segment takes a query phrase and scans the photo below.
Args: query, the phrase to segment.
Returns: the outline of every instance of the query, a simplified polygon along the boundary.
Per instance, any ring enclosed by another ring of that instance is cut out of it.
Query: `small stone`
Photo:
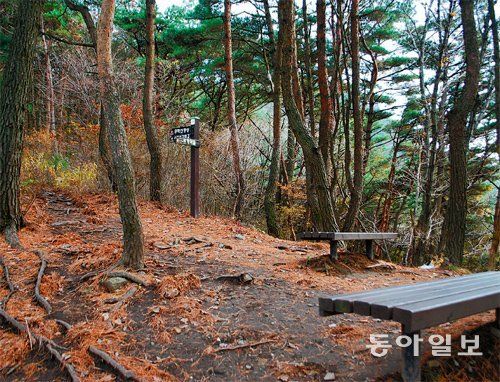
[[[238,234],[234,236],[235,239],[240,240],[245,240],[245,236],[240,234]]]
[[[251,370],[252,368],[253,367],[249,364],[248,364],[244,367],[248,370]]]
[[[324,377],[324,381],[334,381],[335,379],[335,374],[332,372],[327,372],[325,376]]]
[[[102,315],[104,320],[107,321],[109,318],[109,313],[103,313]]]
[[[247,273],[244,273],[240,275],[240,279],[242,283],[248,283],[252,282],[254,278],[253,277],[251,274]]]
[[[158,307],[154,307],[152,310],[153,313],[159,313],[160,312],[160,308]]]
[[[329,328],[333,328],[337,327],[337,324],[335,323],[333,323],[329,325],[328,324]]]
[[[278,378],[278,380],[285,382],[288,382],[289,378],[289,376],[287,375],[280,375]]]
[[[120,318],[119,318],[115,320],[114,319],[114,323],[117,325],[121,325],[122,323],[122,322]]]
[[[168,299],[171,299],[178,296],[180,293],[180,292],[178,288],[173,288],[168,290],[164,293],[164,297]]]
[[[128,283],[128,280],[124,278],[120,277],[112,277],[107,279],[102,283],[108,292],[112,293],[116,291],[124,286]]]
[[[162,242],[161,242],[158,241],[153,243],[153,246],[159,249],[169,249],[170,247],[169,245]]]
[[[178,327],[174,327],[174,331],[178,334],[179,334],[183,331]]]

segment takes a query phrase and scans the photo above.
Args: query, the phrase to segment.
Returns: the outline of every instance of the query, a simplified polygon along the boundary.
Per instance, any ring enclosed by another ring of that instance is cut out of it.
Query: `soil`
[[[359,254],[340,251],[340,260],[334,264],[328,260],[328,244],[279,240],[230,219],[210,216],[193,219],[184,213],[149,202],[140,202],[146,247],[145,269],[137,274],[149,284],[145,287],[131,283],[114,293],[107,292],[101,282],[106,276],[105,272],[82,281],[80,277],[92,271],[104,271],[119,260],[121,251],[121,227],[115,196],[107,194],[68,195],[53,191],[45,191],[35,197],[27,214],[28,226],[19,232],[26,250],[14,250],[0,242],[0,252],[9,268],[11,279],[17,289],[4,310],[37,333],[45,335],[64,347],[67,360],[85,381],[119,381],[112,369],[86,352],[90,345],[102,349],[144,381],[321,381],[329,373],[335,373],[335,381],[399,380],[400,351],[394,346],[384,358],[373,357],[367,347],[370,334],[390,334],[391,344],[400,332],[399,324],[350,314],[327,317],[318,316],[318,296],[351,292],[453,276],[450,270],[409,268],[393,264],[389,267],[365,268],[376,263]],[[423,380],[499,381],[499,339],[491,334],[488,324],[494,320],[494,312],[488,312],[424,331],[424,339],[433,334],[452,334],[454,350],[452,357],[433,357],[428,346],[424,346]],[[28,336],[17,334],[3,322],[0,327],[0,379],[7,381],[66,381],[68,377],[57,362],[31,344]],[[47,298],[54,310],[48,315],[33,297],[34,285],[41,261],[33,250],[41,250],[49,263],[41,284],[41,294]],[[460,334],[480,334],[482,357],[455,357],[460,348]],[[134,287],[139,290],[124,301],[112,303],[106,300],[124,295]],[[0,300],[8,294],[8,288],[1,277]],[[67,332],[54,320],[61,319],[73,325]]]

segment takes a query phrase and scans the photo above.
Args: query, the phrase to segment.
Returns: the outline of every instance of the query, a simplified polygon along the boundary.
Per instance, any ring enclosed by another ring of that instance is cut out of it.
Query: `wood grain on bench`
[[[399,322],[406,326],[408,330],[414,331],[485,311],[496,308],[500,306],[500,272],[485,272],[476,274],[408,285],[375,289],[371,291],[328,297],[320,297],[319,302],[320,313],[322,316],[341,313],[354,313]]]

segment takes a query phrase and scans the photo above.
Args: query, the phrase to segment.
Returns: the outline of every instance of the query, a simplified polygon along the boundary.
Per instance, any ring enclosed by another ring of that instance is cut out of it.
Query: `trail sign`
[[[197,218],[200,214],[200,155],[199,157],[200,137],[199,120],[196,118],[192,118],[190,126],[175,128],[171,129],[170,134],[170,142],[183,145],[191,146],[191,170],[190,193],[190,210],[191,216]]]
[[[194,125],[191,125],[191,126],[175,128],[171,129],[170,134],[170,142],[175,143],[177,139],[193,139],[194,137]]]
[[[181,137],[179,138],[174,138],[171,142],[179,144],[184,145],[195,147],[199,147],[200,145],[200,141],[196,139],[193,139]]]

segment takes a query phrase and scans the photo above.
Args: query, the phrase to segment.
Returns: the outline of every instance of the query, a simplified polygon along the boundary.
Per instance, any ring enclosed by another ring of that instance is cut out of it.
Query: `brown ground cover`
[[[237,381],[245,380],[294,381],[322,380],[328,372],[333,372],[337,381],[399,380],[400,352],[393,348],[385,358],[374,358],[366,347],[370,333],[387,333],[393,338],[400,333],[397,324],[354,315],[320,318],[317,312],[317,297],[322,294],[342,293],[448,277],[455,274],[448,270],[426,270],[397,266],[366,269],[374,263],[359,254],[341,253],[339,262],[333,264],[328,260],[326,244],[278,240],[250,227],[243,226],[232,220],[210,216],[194,220],[185,214],[147,202],[141,202],[140,208],[146,237],[146,268],[137,274],[147,286],[131,283],[114,293],[108,293],[101,283],[107,277],[105,272],[82,280],[82,276],[94,271],[102,271],[118,261],[121,250],[121,229],[115,196],[106,194],[66,195],[51,191],[43,191],[34,199],[27,214],[29,225],[19,233],[26,250],[13,250],[0,242],[0,253],[8,267],[15,290],[4,310],[28,328],[28,334],[15,333],[3,320],[0,327],[0,379],[8,381],[61,381],[69,379],[61,365],[33,343],[30,333],[47,337],[59,344],[65,361],[74,367],[82,381],[118,381],[115,371],[87,351],[90,346],[103,350],[141,380],[150,381],[190,380]],[[492,336],[486,324],[494,320],[490,312],[427,330],[424,334],[452,334],[454,347],[459,347],[459,336],[466,331],[476,331],[481,334],[482,357],[432,357],[426,349],[423,373],[425,380],[499,381],[499,341]],[[34,250],[41,250],[48,263],[39,291],[53,307],[50,315],[34,300],[34,287],[41,260]],[[9,294],[4,273],[1,274],[0,301]],[[59,318],[72,325],[68,330],[56,322]]]

